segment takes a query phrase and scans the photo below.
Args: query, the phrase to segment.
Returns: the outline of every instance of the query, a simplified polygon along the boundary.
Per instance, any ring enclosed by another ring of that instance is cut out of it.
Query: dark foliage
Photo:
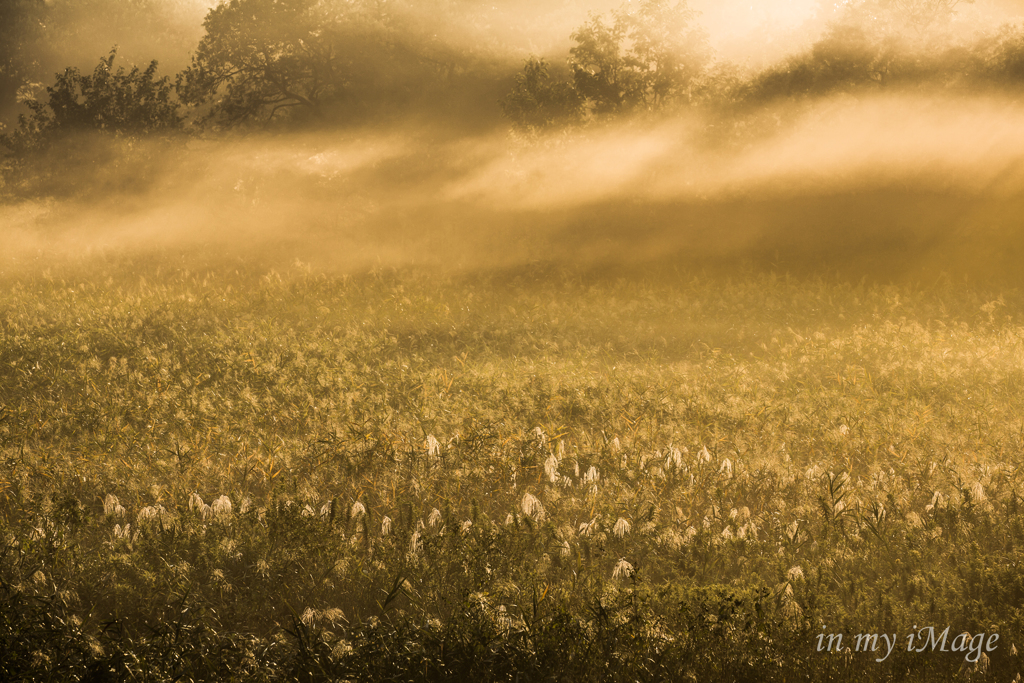
[[[77,187],[95,187],[94,181],[109,174],[111,162],[132,165],[132,173],[118,174],[124,179],[137,175],[146,161],[134,147],[142,139],[167,139],[181,131],[182,121],[169,79],[156,77],[157,63],[152,61],[144,71],[135,66],[128,72],[124,67],[112,68],[116,55],[115,50],[101,60],[90,76],[72,68],[57,76],[54,85],[46,88],[46,99],[26,101],[30,116],[19,116],[19,126],[11,133],[0,137],[0,145],[8,151],[3,170],[6,182],[27,193],[73,191]]]
[[[583,111],[583,100],[570,82],[558,81],[551,77],[548,66],[544,60],[531,57],[526,63],[523,72],[517,75],[513,89],[501,102],[503,113],[515,126],[525,129],[540,129],[556,125],[567,125],[580,121]]]

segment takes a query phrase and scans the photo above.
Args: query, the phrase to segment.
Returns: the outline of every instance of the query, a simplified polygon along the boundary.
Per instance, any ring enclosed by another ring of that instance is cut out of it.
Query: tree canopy
[[[643,0],[636,7],[629,3],[613,13],[610,25],[601,17],[593,16],[570,36],[576,44],[570,51],[570,61],[575,89],[595,114],[603,114],[656,109],[675,103],[688,100],[689,89],[694,79],[702,73],[710,58],[707,34],[695,23],[696,13],[688,8],[685,0]]]
[[[206,32],[198,47],[191,66],[179,76],[178,89],[183,101],[191,106],[211,103],[210,115],[230,124],[253,118],[272,118],[281,110],[294,107],[303,107],[316,112],[325,98],[336,95],[345,82],[339,69],[339,26],[341,17],[327,5],[316,0],[231,0],[212,9],[204,21]]]
[[[25,101],[31,115],[19,117],[19,127],[9,135],[0,136],[0,143],[20,155],[48,147],[66,136],[87,131],[97,131],[125,135],[164,133],[179,129],[182,122],[177,103],[172,97],[173,89],[168,77],[156,78],[157,62],[153,60],[144,71],[134,66],[129,72],[122,66],[112,69],[117,50],[112,50],[109,55],[101,59],[92,74],[82,74],[78,69],[70,68],[57,75],[55,84],[46,88],[46,99],[32,99]]]

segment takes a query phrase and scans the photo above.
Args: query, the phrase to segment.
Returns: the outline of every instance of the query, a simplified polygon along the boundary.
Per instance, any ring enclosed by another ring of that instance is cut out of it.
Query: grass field
[[[780,681],[1014,679],[1024,638],[1024,294],[1012,288],[941,278],[922,285],[749,267],[724,272],[663,264],[598,268],[540,263],[466,270],[414,267],[351,271],[164,253],[153,256],[110,256],[5,276],[0,303],[0,672],[4,680],[479,680]],[[891,634],[896,647],[858,651],[857,634]]]

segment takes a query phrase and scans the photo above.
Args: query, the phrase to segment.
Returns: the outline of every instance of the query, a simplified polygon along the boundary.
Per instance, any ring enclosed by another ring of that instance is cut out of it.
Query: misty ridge
[[[1024,29],[1011,3],[916,0],[810,3],[785,31],[759,27],[764,50],[727,41],[728,14],[709,6],[710,31],[695,3],[650,0],[622,4],[238,0],[212,5],[196,0],[76,3],[55,1],[4,4],[2,179],[7,268],[46,254],[67,255],[170,245],[210,245],[307,258],[346,268],[383,262],[482,265],[540,260],[598,262],[670,258],[865,265],[884,270],[1013,271],[1018,252]],[[86,61],[83,33],[107,13],[135,39],[124,48],[95,47],[100,63]],[[54,65],[54,36],[82,63],[47,78],[41,64]],[[147,61],[147,45],[162,61]]]

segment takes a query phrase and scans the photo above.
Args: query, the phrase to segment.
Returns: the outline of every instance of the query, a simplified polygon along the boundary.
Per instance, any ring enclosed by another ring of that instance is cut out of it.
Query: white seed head
[[[631,529],[631,525],[629,521],[620,517],[616,522],[613,528],[613,533],[620,538],[624,537]]]
[[[521,508],[523,513],[534,518],[535,520],[540,521],[544,518],[545,511],[540,501],[530,493],[526,493],[521,502]]]
[[[678,471],[683,468],[683,458],[682,453],[678,448],[672,447],[669,452],[666,462],[666,468]]]
[[[104,514],[107,516],[113,516],[118,514],[118,509],[120,509],[122,516],[123,514],[124,508],[120,506],[118,498],[112,494],[107,494],[104,500]]]
[[[366,510],[364,506],[361,502],[357,501],[351,506],[350,512],[350,516],[355,519],[359,519],[366,514]]]
[[[550,455],[545,461],[544,466],[545,474],[551,483],[558,483],[560,479],[558,472],[559,460],[555,455]]]
[[[613,579],[628,578],[632,577],[635,572],[633,565],[624,558],[620,558],[613,571]]]
[[[232,504],[229,498],[225,495],[222,495],[214,501],[210,506],[214,515],[218,517],[225,517],[230,515],[232,511]]]
[[[384,516],[381,523],[381,532],[382,536],[387,536],[390,534],[392,526],[392,519],[388,516]]]
[[[722,462],[720,467],[719,472],[723,474],[727,477],[731,477],[733,473],[733,465],[730,459],[726,458]]]
[[[414,555],[418,553],[421,547],[420,534],[418,528],[413,534],[410,541],[410,553],[414,554]]]
[[[427,522],[430,527],[435,527],[441,522],[442,518],[442,514],[437,508],[433,508],[430,514],[429,514]]]

